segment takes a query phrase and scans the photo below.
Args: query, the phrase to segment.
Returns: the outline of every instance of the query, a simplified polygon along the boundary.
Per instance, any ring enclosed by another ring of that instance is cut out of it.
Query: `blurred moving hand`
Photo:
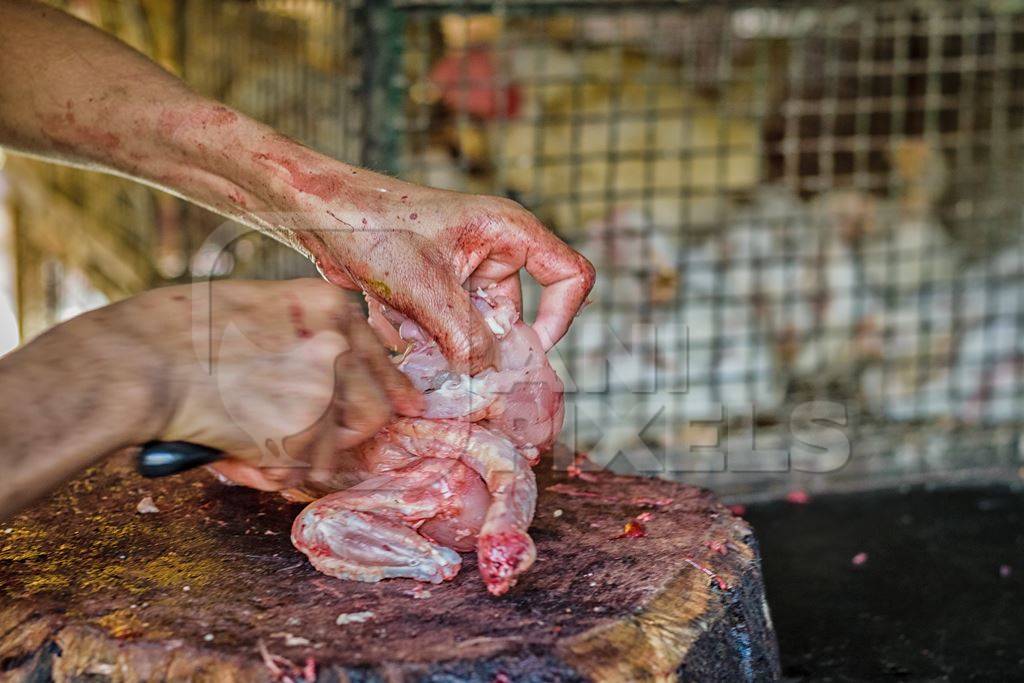
[[[306,279],[276,282],[216,282],[154,290],[69,320],[0,360],[0,444],[0,516],[8,515],[108,453],[152,440],[188,440],[224,451],[229,458],[215,467],[237,482],[265,490],[285,489],[345,467],[344,450],[375,434],[395,412],[415,416],[422,411],[422,397],[392,364],[349,295],[323,281]]]

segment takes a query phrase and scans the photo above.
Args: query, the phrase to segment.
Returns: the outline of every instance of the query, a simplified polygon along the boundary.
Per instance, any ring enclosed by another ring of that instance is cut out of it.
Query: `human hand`
[[[223,451],[229,457],[213,466],[234,482],[265,490],[289,488],[307,480],[319,480],[345,467],[343,452],[375,434],[395,412],[416,416],[422,409],[422,398],[390,361],[349,296],[323,281],[306,279],[280,282],[218,282],[208,285],[160,289],[139,297],[146,319],[152,320],[151,343],[159,357],[166,359],[163,383],[170,388],[170,412],[153,439],[192,441]]]
[[[354,211],[325,202],[323,207],[336,227],[319,233],[312,249],[318,266],[328,280],[343,287],[363,289],[413,319],[434,338],[454,365],[476,372],[492,363],[494,335],[470,302],[466,289],[489,288],[512,299],[521,311],[520,269],[524,269],[543,286],[538,315],[533,325],[547,351],[564,335],[592,288],[596,272],[590,263],[547,229],[534,216],[512,200],[442,191],[387,179],[374,201],[367,204],[365,211]]]

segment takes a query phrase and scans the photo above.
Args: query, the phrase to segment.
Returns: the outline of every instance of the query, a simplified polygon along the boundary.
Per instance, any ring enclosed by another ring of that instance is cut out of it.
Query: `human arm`
[[[315,152],[236,111],[201,96],[142,55],[108,35],[57,10],[26,0],[0,0],[0,144],[20,152],[132,177],[168,191],[280,239],[309,256],[330,283],[368,291],[417,321],[435,338],[455,365],[478,370],[491,362],[494,340],[462,287],[493,286],[519,301],[519,271],[524,268],[545,287],[535,327],[546,349],[563,335],[594,282],[591,264],[546,229],[535,217],[510,200],[424,188],[336,161]]]
[[[277,282],[221,282],[158,289],[72,319],[0,359],[0,519],[13,513],[110,452],[154,440],[187,440],[221,450],[229,457],[222,467],[240,483],[264,489],[286,489],[306,479],[322,476],[345,465],[343,451],[376,433],[391,416],[391,405],[401,414],[416,415],[422,410],[422,398],[389,360],[348,295],[322,281],[306,279]]]

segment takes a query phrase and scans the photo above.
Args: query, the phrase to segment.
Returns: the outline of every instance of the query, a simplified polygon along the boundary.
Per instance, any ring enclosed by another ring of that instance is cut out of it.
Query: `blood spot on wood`
[[[622,533],[615,537],[616,539],[627,538],[641,538],[647,536],[647,531],[645,525],[638,520],[634,519],[629,521],[624,525]]]

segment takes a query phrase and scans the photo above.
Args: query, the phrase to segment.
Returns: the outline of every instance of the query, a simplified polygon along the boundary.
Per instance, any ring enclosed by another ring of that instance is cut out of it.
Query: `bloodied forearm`
[[[456,368],[478,371],[495,363],[493,336],[471,303],[466,289],[489,288],[520,305],[520,271],[524,269],[544,287],[534,325],[545,350],[559,340],[582,305],[594,281],[594,268],[519,205],[506,199],[458,193],[418,186],[330,159],[221,104],[198,95],[169,73],[119,41],[61,12],[25,0],[0,0],[0,144],[18,151],[137,178],[272,235],[310,256],[326,279],[338,286],[363,290],[418,322],[435,340]]]
[[[184,83],[129,46],[59,10],[26,0],[0,0],[0,144],[12,150],[143,180],[253,227],[268,230],[310,253],[309,238],[289,234],[298,218],[288,214],[309,208],[304,199],[348,198],[354,207],[370,185],[396,185],[396,181],[360,171],[311,151],[260,123],[190,90]],[[343,201],[335,209],[338,229],[352,228],[339,214],[346,208]],[[330,166],[330,176],[319,171]]]

